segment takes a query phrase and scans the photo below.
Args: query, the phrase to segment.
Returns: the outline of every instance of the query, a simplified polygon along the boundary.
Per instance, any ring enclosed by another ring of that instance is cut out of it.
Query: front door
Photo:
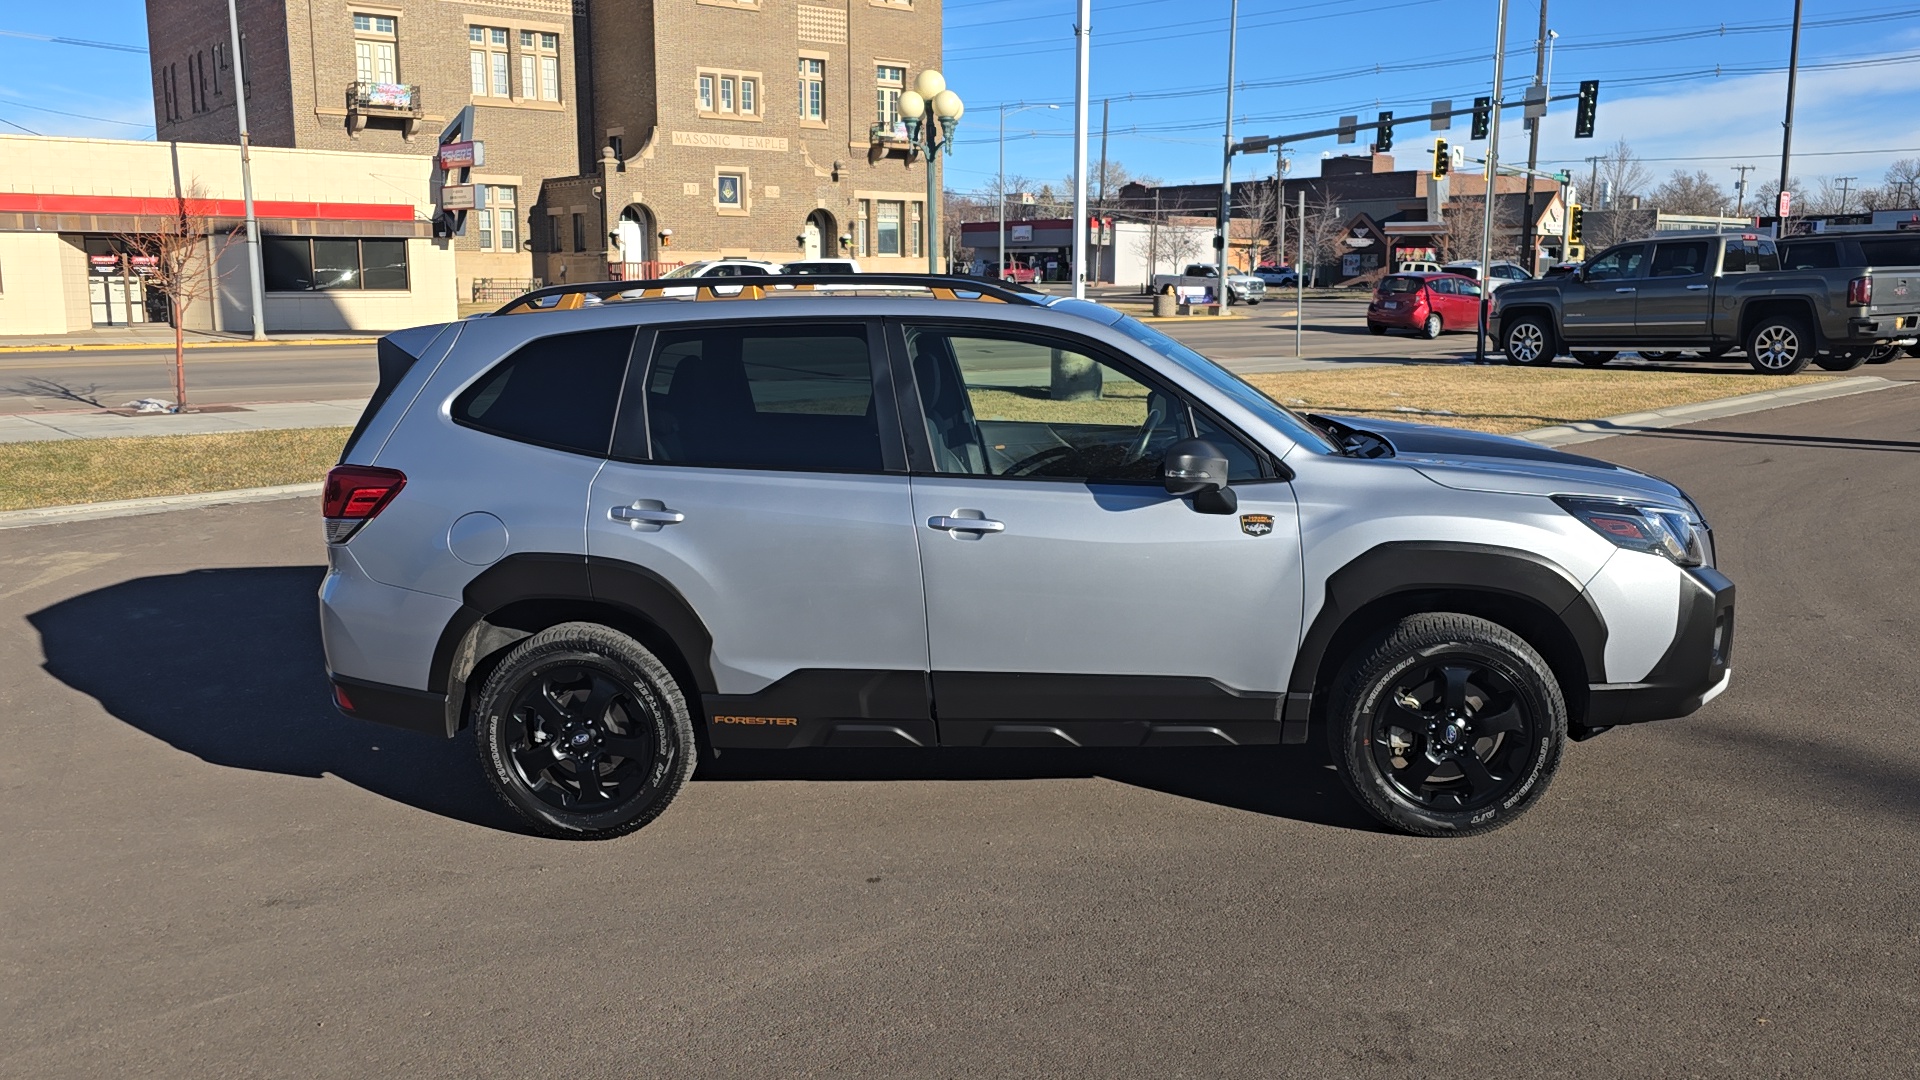
[[[806,260],[818,260],[821,256],[821,230],[817,219],[809,218],[804,225],[802,236],[802,258]]]
[[[1609,250],[1588,264],[1577,281],[1568,281],[1562,286],[1563,330],[1569,344],[1578,345],[1587,342],[1621,342],[1634,336],[1637,292],[1643,281],[1645,244],[1631,244]]]
[[[1636,311],[1636,339],[1651,344],[1705,344],[1709,337],[1709,319],[1713,312],[1711,267],[1709,259],[1714,243],[1704,238],[1656,242],[1646,278],[1638,284]]]
[[[917,456],[912,509],[925,584],[929,657],[941,742],[956,745],[1177,745],[1278,741],[1281,700],[1298,637],[1302,585],[1296,505],[1292,489],[1234,435],[1122,359],[1076,341],[999,328],[923,323],[904,327],[900,341],[917,389],[922,429],[910,436]],[[1159,469],[1167,446],[1198,433],[1230,454],[1237,513],[1204,514],[1164,490]]]
[[[892,399],[873,390],[886,379],[876,328],[861,322],[796,321],[665,329],[653,336],[646,373],[628,378],[612,459],[595,480],[588,509],[587,549],[595,594],[645,612],[684,612],[711,641],[707,656],[692,657],[714,746],[781,747],[812,745],[931,745],[935,740],[928,704],[925,616],[907,476]]]

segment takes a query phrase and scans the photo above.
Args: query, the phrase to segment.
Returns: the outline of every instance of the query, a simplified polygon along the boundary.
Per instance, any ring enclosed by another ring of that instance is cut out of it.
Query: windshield
[[[1295,442],[1314,452],[1339,455],[1343,451],[1329,436],[1297,414],[1276,402],[1236,375],[1171,337],[1127,315],[1110,324],[1112,328],[1139,342],[1198,376]]]
[[[697,262],[685,265],[663,274],[663,278],[669,279],[690,277],[695,276],[706,267],[706,263]]]

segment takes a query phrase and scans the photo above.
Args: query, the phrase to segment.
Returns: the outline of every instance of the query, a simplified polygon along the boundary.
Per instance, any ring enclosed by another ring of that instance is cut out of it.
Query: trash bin
[[[1153,313],[1157,317],[1163,317],[1174,316],[1178,309],[1178,299],[1170,288],[1155,295]]]

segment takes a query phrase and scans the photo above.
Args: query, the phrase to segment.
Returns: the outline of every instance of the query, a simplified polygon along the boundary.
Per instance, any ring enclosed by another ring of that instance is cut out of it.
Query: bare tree
[[[1304,248],[1301,258],[1306,265],[1297,267],[1297,271],[1308,274],[1310,285],[1318,287],[1318,273],[1323,265],[1338,264],[1344,255],[1353,253],[1347,242],[1347,218],[1329,190],[1323,186],[1316,197],[1308,202],[1304,227]]]
[[[1920,159],[1906,158],[1895,161],[1888,169],[1884,177],[1882,191],[1885,200],[1881,208],[1897,208],[1920,207]]]
[[[1624,139],[1620,139],[1605,153],[1588,159],[1589,169],[1587,192],[1583,199],[1590,204],[1599,205],[1602,195],[1610,194],[1613,201],[1608,208],[1622,208],[1634,196],[1645,194],[1653,178]]]
[[[1703,169],[1690,173],[1676,168],[1668,179],[1651,192],[1650,201],[1660,211],[1674,214],[1716,216],[1724,214],[1730,203],[1729,195]]]
[[[1147,235],[1135,241],[1134,253],[1150,264],[1147,279],[1158,273],[1177,271],[1189,262],[1197,260],[1208,250],[1201,226],[1184,225],[1168,221],[1154,222]]]
[[[188,313],[197,302],[210,299],[215,289],[212,216],[212,205],[196,179],[183,191],[176,188],[171,212],[162,217],[136,219],[135,231],[118,235],[118,243],[129,256],[133,266],[142,273],[145,288],[159,292],[167,300],[168,316],[174,332],[175,411],[184,411],[187,405],[183,328]],[[230,233],[221,246],[233,239]]]
[[[1778,179],[1770,179],[1760,184],[1756,191],[1755,213],[1764,216],[1772,216],[1777,212],[1780,187]],[[1793,216],[1801,216],[1811,211],[1807,209],[1812,201],[1805,186],[1799,178],[1791,177],[1789,181],[1789,191],[1791,195],[1791,208]]]

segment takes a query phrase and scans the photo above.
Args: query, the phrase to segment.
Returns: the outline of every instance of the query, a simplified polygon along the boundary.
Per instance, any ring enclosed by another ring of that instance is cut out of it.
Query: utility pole
[[[1493,235],[1496,219],[1494,211],[1498,173],[1498,154],[1501,120],[1508,5],[1508,0],[1499,0],[1492,91],[1492,106],[1487,154],[1481,268],[1481,292],[1477,325],[1476,361],[1485,363],[1488,328],[1489,301],[1491,294],[1491,270]]]
[[[1739,173],[1739,179],[1736,186],[1736,200],[1735,217],[1743,216],[1744,199],[1747,189],[1747,174],[1757,168],[1752,165],[1738,165],[1731,168]]]
[[[1803,0],[1795,0],[1788,77],[1785,118],[1783,126],[1783,142],[1779,199],[1787,201],[1790,188],[1790,161],[1798,53],[1802,15]],[[1786,235],[1785,220],[1786,214],[1780,213],[1780,206],[1776,205],[1775,212],[1779,219],[1775,231],[1777,237]]]
[[[1835,179],[1840,186],[1841,192],[1838,214],[1845,214],[1848,195],[1850,190],[1850,185],[1859,178],[1852,176],[1843,176]]]
[[[1105,211],[1107,204],[1107,157],[1108,129],[1110,114],[1110,99],[1103,99],[1103,115],[1099,171],[1097,175],[1097,191],[1095,217],[1104,223]],[[1103,261],[1099,253],[1105,250],[1103,246],[1096,245],[1094,276],[1098,281]]]
[[[246,84],[236,6],[236,0],[228,0],[233,66],[233,90],[240,146],[251,307],[252,338],[257,341],[265,340],[263,267],[258,223],[255,211],[250,167],[249,128],[245,106]]]
[[[1077,44],[1077,61],[1074,174],[1075,178],[1072,283],[1072,297],[1083,299],[1086,294],[1087,190],[1088,90],[1090,59],[1090,14],[1091,0],[1079,0],[1076,30]]]
[[[1537,277],[1540,273],[1538,254],[1537,219],[1533,211],[1534,186],[1535,182],[1534,171],[1537,167],[1542,117],[1529,121],[1529,144],[1524,208],[1528,271]],[[1539,36],[1536,42],[1536,62],[1535,85],[1543,88],[1550,97],[1550,87],[1546,86],[1547,52],[1549,43],[1548,0],[1540,0]],[[1488,278],[1482,282],[1484,288],[1490,278],[1490,267],[1484,267],[1483,272]]]
[[[1218,245],[1218,302],[1223,310],[1230,304],[1231,296],[1227,286],[1228,272],[1228,255],[1230,247],[1231,173],[1233,150],[1233,109],[1238,6],[1239,0],[1230,0],[1229,51],[1227,70],[1226,112],[1222,186],[1219,204],[1219,220],[1216,241]]]

